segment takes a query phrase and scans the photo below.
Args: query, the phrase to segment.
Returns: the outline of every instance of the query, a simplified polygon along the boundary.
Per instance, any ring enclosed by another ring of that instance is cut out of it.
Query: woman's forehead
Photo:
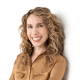
[[[27,20],[27,24],[36,23],[43,23],[43,20],[38,16],[31,14],[28,18]]]

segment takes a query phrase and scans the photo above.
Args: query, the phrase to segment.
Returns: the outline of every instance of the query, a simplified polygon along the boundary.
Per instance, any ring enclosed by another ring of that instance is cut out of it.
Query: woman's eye
[[[29,28],[33,27],[31,26],[27,27]]]
[[[38,25],[41,27],[43,27],[43,25]]]

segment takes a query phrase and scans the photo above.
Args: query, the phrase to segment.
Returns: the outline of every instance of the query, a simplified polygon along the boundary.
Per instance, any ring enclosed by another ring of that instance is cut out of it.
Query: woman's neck
[[[38,55],[42,53],[46,50],[46,47],[34,47],[33,51],[33,55]]]

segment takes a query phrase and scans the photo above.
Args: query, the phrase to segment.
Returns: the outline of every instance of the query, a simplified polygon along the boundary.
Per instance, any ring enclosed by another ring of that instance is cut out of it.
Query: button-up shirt
[[[46,62],[44,62],[44,58],[46,54],[45,52],[43,53],[38,55],[36,59],[35,59],[33,63],[31,61],[30,65],[27,65],[25,71],[19,71],[17,68],[18,65],[21,59],[22,55],[23,54],[19,54],[16,59],[13,67],[12,73],[9,79],[10,80],[62,80],[63,77],[65,73],[67,64],[66,62],[66,58],[59,54],[55,55],[54,58],[54,63],[51,65],[44,66],[43,64]]]

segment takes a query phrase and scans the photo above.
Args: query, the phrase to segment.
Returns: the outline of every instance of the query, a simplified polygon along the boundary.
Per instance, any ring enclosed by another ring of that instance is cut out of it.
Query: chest
[[[52,66],[46,66],[45,68],[44,64],[45,62],[44,58],[45,60],[44,56],[33,56],[32,58],[31,56],[32,65],[30,66],[29,64],[26,68],[26,71],[17,71],[15,75],[16,79],[17,80],[30,80],[28,79],[33,80],[38,80],[36,79],[40,80],[43,79],[41,80],[46,80],[46,77],[49,77],[49,74],[52,68]],[[39,79],[40,76],[41,79]]]
[[[53,65],[49,65],[45,66],[45,57],[41,57],[37,55],[33,56],[31,58],[31,63],[32,63],[31,67],[31,71],[35,73],[33,74],[36,75],[41,73],[44,74],[42,73],[47,73],[51,70],[52,66]]]
[[[38,56],[39,55],[36,55],[31,57],[31,62],[33,63]]]

